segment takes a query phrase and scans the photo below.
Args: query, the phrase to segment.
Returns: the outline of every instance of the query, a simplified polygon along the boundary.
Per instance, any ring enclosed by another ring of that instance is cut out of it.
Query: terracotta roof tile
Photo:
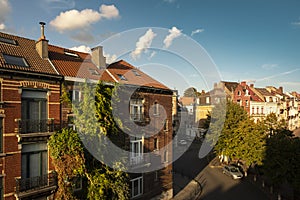
[[[124,60],[120,60],[120,61],[110,64],[107,68],[107,69],[114,77],[120,83],[142,86],[153,87],[161,89],[165,89],[169,90],[169,88],[164,85],[151,77],[140,70],[131,65],[125,61]],[[121,75],[126,79],[122,80]]]
[[[87,79],[100,80],[112,82],[113,80],[111,76],[103,69],[99,69],[96,65],[95,66],[91,60],[91,58],[90,54],[85,53],[71,50],[56,46],[50,44],[48,50],[49,54],[49,58],[56,68],[59,73],[64,76],[70,77]]]
[[[0,68],[22,71],[38,73],[57,75],[56,71],[55,70],[47,59],[42,59],[38,53],[35,48],[35,45],[36,41],[29,39],[12,35],[0,32],[0,37],[16,41],[16,45],[10,44],[8,44],[4,42],[0,42]],[[9,64],[7,64],[4,58],[3,54],[5,54],[13,56],[21,57],[25,59],[29,66],[27,67]]]

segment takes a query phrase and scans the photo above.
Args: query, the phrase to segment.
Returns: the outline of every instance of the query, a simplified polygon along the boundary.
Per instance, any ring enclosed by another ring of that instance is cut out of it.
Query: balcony
[[[135,168],[145,167],[151,164],[150,159],[150,158],[149,154],[142,154],[139,156],[130,156],[130,167]]]
[[[18,132],[19,134],[36,133],[53,132],[54,132],[54,119],[35,120],[24,120],[19,119],[15,120],[18,122]]]
[[[37,197],[43,195],[49,195],[53,193],[56,190],[57,186],[57,174],[54,172],[47,174],[41,176],[28,178],[16,178],[16,184],[15,193],[17,197],[21,199],[22,198]]]

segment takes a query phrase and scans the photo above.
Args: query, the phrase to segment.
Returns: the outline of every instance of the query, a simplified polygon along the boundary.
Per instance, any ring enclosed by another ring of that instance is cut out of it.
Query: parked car
[[[239,168],[236,167],[232,165],[225,165],[223,168],[223,173],[227,175],[232,177],[234,179],[239,179],[243,177],[243,175],[240,171]]]
[[[180,145],[184,145],[182,146],[186,145],[187,145],[187,144],[186,140],[180,139],[182,140],[179,140],[178,144]]]

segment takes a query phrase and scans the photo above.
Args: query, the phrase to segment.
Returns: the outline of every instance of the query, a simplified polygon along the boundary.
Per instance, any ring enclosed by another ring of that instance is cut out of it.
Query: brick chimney
[[[92,62],[99,68],[106,68],[106,59],[103,54],[103,48],[102,46],[98,46],[96,47],[95,47],[91,49],[92,51]]]
[[[36,43],[36,49],[39,54],[41,58],[45,59],[48,58],[48,40],[46,40],[46,38],[44,34],[44,26],[47,24],[43,22],[38,23],[41,25],[41,35],[37,42]]]

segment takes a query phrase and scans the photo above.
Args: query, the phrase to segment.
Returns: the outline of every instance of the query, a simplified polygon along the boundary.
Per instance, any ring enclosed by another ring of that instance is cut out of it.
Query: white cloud
[[[99,11],[100,9],[100,13],[101,17],[108,19],[116,18],[119,17],[119,10],[113,5],[103,5],[105,4],[101,5]]]
[[[192,30],[191,36],[193,36],[195,34],[204,32],[204,29],[197,29],[193,31]]]
[[[11,11],[11,7],[8,0],[0,0],[0,30],[6,29],[4,28],[6,27],[5,24],[7,16],[10,12]]]
[[[266,70],[271,70],[278,67],[278,64],[263,64],[261,67]]]
[[[180,32],[183,32],[175,27],[171,27],[173,28],[169,30],[169,35],[167,35],[163,42],[164,42],[164,47],[167,48],[172,44],[173,40],[181,35],[182,33]]]
[[[87,46],[83,45],[79,46],[70,48],[72,50],[86,53],[90,53],[91,52],[91,48]]]
[[[113,5],[101,5],[99,9],[101,11],[100,12],[90,9],[85,9],[81,11],[75,10],[75,9],[64,12],[61,12],[59,16],[57,16],[54,20],[50,21],[50,25],[56,29],[60,32],[73,30],[80,29],[88,27],[92,24],[96,23],[102,19],[110,19],[115,18],[119,16],[119,12],[117,8]]]
[[[136,48],[131,54],[131,56],[135,61],[138,57],[139,59],[140,54],[148,48],[150,47],[153,40],[156,35],[157,34],[153,32],[152,29],[148,29],[148,30],[144,35],[140,37],[136,44]]]
[[[118,55],[114,54],[113,55],[107,54],[104,52],[103,54],[106,59],[106,63],[110,64],[116,61],[117,60],[117,56]]]
[[[3,22],[1,25],[0,23],[0,30],[4,30],[6,26],[5,25]]]
[[[291,24],[293,25],[300,26],[300,21],[296,22],[292,22]]]

